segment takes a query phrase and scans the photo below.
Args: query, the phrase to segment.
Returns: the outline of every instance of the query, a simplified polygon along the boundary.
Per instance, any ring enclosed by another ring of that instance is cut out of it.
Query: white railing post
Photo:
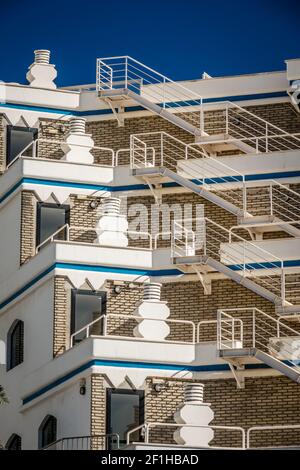
[[[164,76],[163,81],[163,97],[162,95],[163,101],[163,109],[165,109],[166,105],[166,101],[165,92],[166,80]]]
[[[205,123],[204,118],[205,120],[203,105],[203,100],[201,96],[200,103],[201,108],[200,111],[200,130],[202,135],[204,135],[205,129],[204,131]]]
[[[102,316],[103,320],[103,336],[107,336],[107,316],[105,313],[103,317]]]
[[[32,156],[33,158],[37,158],[37,147],[38,139],[37,139],[33,141],[33,152]]]
[[[285,301],[286,294],[285,285],[285,274],[284,270],[283,261],[281,263],[281,293],[282,305],[284,305]]]
[[[164,145],[163,138],[164,140],[164,135],[165,134],[161,133],[161,165],[163,168],[164,164]]]
[[[244,217],[246,217],[247,209],[247,188],[245,180],[245,176],[243,174],[243,182],[242,189],[243,207],[243,211]]]
[[[128,58],[126,55],[125,62],[125,87],[127,90],[128,86]]]
[[[225,113],[225,134],[229,135],[229,115],[228,106],[228,102],[226,102]]]
[[[253,308],[252,315],[252,346],[254,349],[256,344],[255,329],[256,324],[255,322],[256,318],[255,320],[255,308]]]
[[[269,188],[270,204],[270,215],[273,216],[273,186],[271,182]]]
[[[266,153],[268,153],[268,122],[266,122]]]

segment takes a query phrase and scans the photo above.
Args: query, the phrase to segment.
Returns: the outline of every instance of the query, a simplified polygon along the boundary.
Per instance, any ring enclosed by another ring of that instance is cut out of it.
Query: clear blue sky
[[[143,0],[92,0],[88,1],[52,0],[45,1],[29,0],[1,0],[0,80],[25,83],[26,68],[32,61],[34,49],[50,49],[52,53],[52,63],[56,64],[59,73],[57,82],[59,86],[95,82],[95,58],[103,56],[130,55],[174,79],[198,78],[204,70],[214,76],[280,70],[284,69],[284,59],[300,57],[300,1],[294,0]]]

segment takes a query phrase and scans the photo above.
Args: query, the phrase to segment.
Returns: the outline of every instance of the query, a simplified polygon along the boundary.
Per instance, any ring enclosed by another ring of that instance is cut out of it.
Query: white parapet
[[[203,447],[207,447],[212,439],[214,438],[214,430],[207,425],[214,419],[214,413],[210,407],[210,403],[204,403],[204,384],[195,384],[185,384],[185,397],[184,402],[175,413],[174,416],[175,422],[179,424],[183,424],[186,426],[179,427],[174,433],[174,440],[180,445]],[[194,427],[197,425],[205,427]],[[190,427],[185,425],[191,425]]]
[[[141,320],[134,330],[134,336],[155,341],[162,341],[170,334],[170,326],[164,321],[169,317],[170,313],[167,303],[160,300],[161,290],[161,284],[149,282],[144,284],[144,292],[143,299],[134,312],[134,316],[140,316]]]
[[[57,76],[57,72],[54,65],[50,63],[50,50],[34,50],[35,60],[29,67],[26,77],[31,87],[43,88],[48,89],[57,89],[56,85],[54,81]]]
[[[120,214],[120,208],[121,200],[118,198],[109,197],[104,199],[102,203],[102,213],[98,222],[96,226],[97,237],[95,243],[106,246],[127,247],[128,245],[128,239],[127,235],[128,227],[128,222],[125,216]]]
[[[65,141],[60,145],[65,155],[62,159],[63,160],[74,163],[89,164],[94,164],[94,158],[91,151],[94,146],[94,142],[90,134],[86,134],[85,129],[86,119],[79,117],[74,117],[70,119],[70,125],[69,132]]]

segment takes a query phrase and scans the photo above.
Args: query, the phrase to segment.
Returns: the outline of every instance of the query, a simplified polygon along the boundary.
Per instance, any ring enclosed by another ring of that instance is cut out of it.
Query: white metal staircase
[[[258,187],[253,187],[247,180],[245,176],[222,162],[219,158],[210,156],[193,144],[187,144],[175,138],[164,132],[154,132],[134,135],[131,136],[131,168],[136,176],[147,178],[160,176],[162,180],[171,180],[225,209],[238,217],[238,224],[257,234],[262,228],[265,232],[267,225],[271,231],[282,230],[293,236],[300,237],[300,194],[274,180],[266,182],[260,182]]]
[[[225,149],[232,148],[240,150],[244,153],[267,152],[278,150],[300,149],[300,135],[290,134],[253,113],[229,101],[219,102],[215,111],[216,104],[204,104],[201,96],[180,83],[175,82],[151,68],[129,56],[120,56],[97,59],[96,88],[100,98],[107,101],[113,109],[124,106],[125,102],[132,101],[151,111],[195,136],[196,140],[207,149],[208,153],[214,153],[225,145]]]
[[[217,329],[217,347],[220,356],[226,361],[233,365],[242,365],[248,362],[252,358],[257,361],[261,362],[278,371],[295,382],[300,383],[300,332],[290,327],[285,319],[275,318],[256,308],[238,308],[234,309],[218,310]]]
[[[110,106],[117,108],[123,105],[125,101],[131,100],[190,133],[196,136],[201,136],[203,127],[202,121],[203,117],[202,98],[187,88],[150,68],[138,61],[128,56],[121,56],[117,57],[113,57],[97,59],[97,69],[96,86],[99,96],[103,99],[109,102]]]
[[[300,312],[300,277],[292,270],[286,266],[284,260],[261,248],[257,243],[243,238],[208,218],[188,219],[181,221],[174,221],[171,245],[171,254],[174,264],[185,273],[195,272],[204,279],[212,272],[216,271],[222,274],[275,304],[279,311],[285,313]]]

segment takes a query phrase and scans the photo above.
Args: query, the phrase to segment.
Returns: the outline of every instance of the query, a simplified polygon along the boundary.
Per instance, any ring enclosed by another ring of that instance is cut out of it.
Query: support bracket
[[[211,295],[212,291],[212,282],[210,278],[208,278],[208,276],[200,272],[200,271],[197,266],[193,266],[193,268],[197,275],[204,290],[204,294],[207,295]]]
[[[145,181],[149,188],[151,193],[153,196],[155,200],[155,203],[157,206],[161,206],[162,202],[162,186],[159,182],[159,184],[153,184],[148,178],[144,177],[144,181]]]
[[[245,379],[243,374],[244,368],[244,366],[239,365],[232,362],[228,362],[230,369],[236,381],[237,387],[239,389],[244,389],[245,387]]]
[[[116,119],[118,123],[118,127],[124,127],[124,107],[120,105],[115,106],[112,101],[108,98],[107,98],[103,100],[108,104],[112,111],[114,116]]]

